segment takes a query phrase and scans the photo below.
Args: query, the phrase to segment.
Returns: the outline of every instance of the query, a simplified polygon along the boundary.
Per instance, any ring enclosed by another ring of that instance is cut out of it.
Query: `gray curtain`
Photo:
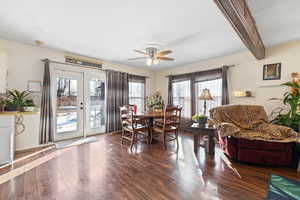
[[[168,84],[168,105],[173,105],[173,95],[172,88],[173,78],[174,80],[173,76],[170,75],[169,77]]]
[[[40,122],[40,144],[45,144],[53,141],[53,115],[51,97],[51,84],[50,71],[49,60],[45,60],[44,72],[43,87],[41,103]]]
[[[222,105],[226,105],[229,104],[229,98],[228,83],[228,78],[227,74],[228,70],[228,66],[223,66],[222,69]]]
[[[125,105],[129,103],[129,96],[128,98],[129,88],[128,83],[129,75],[126,73],[108,70],[106,71],[107,93],[106,97],[107,99],[107,107],[106,105],[107,110],[106,115],[107,115],[106,120],[106,132],[111,132],[121,130],[120,115],[119,106]]]

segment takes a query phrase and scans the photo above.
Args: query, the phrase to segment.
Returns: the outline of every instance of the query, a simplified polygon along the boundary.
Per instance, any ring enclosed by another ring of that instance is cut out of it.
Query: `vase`
[[[207,122],[208,118],[199,118],[198,120],[197,118],[197,122],[200,126],[204,126]]]
[[[24,111],[27,112],[33,112],[35,108],[36,107],[30,106],[26,106],[25,108],[24,106]]]
[[[5,106],[4,111],[10,112],[14,112],[17,111],[17,107],[15,106]]]

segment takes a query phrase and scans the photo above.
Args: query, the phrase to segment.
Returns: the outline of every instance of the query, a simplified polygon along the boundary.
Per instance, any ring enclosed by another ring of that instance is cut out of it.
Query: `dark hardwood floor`
[[[260,167],[236,163],[230,163],[217,149],[214,157],[206,155],[202,148],[196,157],[193,151],[193,145],[192,136],[185,134],[180,134],[180,147],[176,152],[176,143],[170,143],[166,151],[161,143],[148,145],[139,143],[132,153],[125,145],[120,145],[120,135],[101,135],[98,142],[78,146],[56,151],[61,153],[36,167],[0,185],[0,200],[7,200],[25,199],[32,200],[40,199],[51,200],[84,200],[97,199],[110,200],[131,199],[135,200],[144,199],[222,199],[232,200],[236,199],[249,200],[262,199],[266,196],[269,173],[273,173],[300,181],[300,176],[295,170],[282,168]]]

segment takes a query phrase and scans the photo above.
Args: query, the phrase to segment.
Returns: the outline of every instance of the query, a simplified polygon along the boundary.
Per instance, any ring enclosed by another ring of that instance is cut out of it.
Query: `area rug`
[[[80,144],[95,142],[99,140],[95,137],[87,137],[87,138],[72,140],[66,141],[55,143],[56,149],[60,149],[69,147],[77,145],[82,145]]]
[[[271,174],[269,180],[269,189],[268,194],[266,199],[269,200],[300,200],[300,182],[282,177],[274,174]]]

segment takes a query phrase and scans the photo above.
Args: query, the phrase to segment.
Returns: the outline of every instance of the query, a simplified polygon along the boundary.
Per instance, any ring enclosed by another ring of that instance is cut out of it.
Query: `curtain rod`
[[[184,73],[186,74],[190,74],[200,72],[213,70],[222,69],[220,68],[215,68],[206,70],[200,71],[193,72],[187,73]],[[170,76],[183,75],[185,75],[183,74],[171,74],[164,77],[169,78]],[[223,65],[226,66],[229,68],[235,67],[235,65]]]
[[[41,59],[42,62],[46,62],[59,64],[66,65],[77,66],[85,68],[98,70],[103,71],[111,70],[114,71],[116,70],[108,69],[97,68],[95,67],[87,66],[74,63],[70,63],[62,62],[54,61],[47,58],[43,59]],[[129,75],[140,76],[142,75],[129,74]],[[143,76],[141,77],[150,78],[147,76]]]

